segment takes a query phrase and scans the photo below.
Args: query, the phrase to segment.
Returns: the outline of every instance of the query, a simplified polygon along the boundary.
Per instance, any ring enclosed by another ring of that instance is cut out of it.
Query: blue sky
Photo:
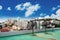
[[[36,18],[41,17],[39,18],[48,17],[56,17],[54,18],[60,17],[60,13],[59,15],[60,11],[60,0],[0,0],[0,19],[3,18],[8,18],[12,17],[17,18],[15,17],[26,18]]]

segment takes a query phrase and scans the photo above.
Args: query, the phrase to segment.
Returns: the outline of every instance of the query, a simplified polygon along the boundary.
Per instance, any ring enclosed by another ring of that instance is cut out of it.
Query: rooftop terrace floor
[[[31,34],[18,35],[5,37],[0,37],[0,40],[60,40],[60,30],[56,30],[52,31],[48,31],[47,33],[43,32],[35,33],[35,36],[34,36]]]

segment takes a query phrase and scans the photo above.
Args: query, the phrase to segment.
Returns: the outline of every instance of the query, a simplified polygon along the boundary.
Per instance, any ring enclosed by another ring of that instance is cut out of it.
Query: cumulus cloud
[[[0,10],[2,10],[2,6],[0,4]]]
[[[56,12],[56,14],[60,15],[60,10],[59,8]]]
[[[26,8],[21,5],[23,4],[18,4],[15,8],[17,10],[24,10]]]
[[[25,17],[27,17],[31,15],[40,8],[39,4],[35,4],[37,5],[33,5],[26,9],[28,10],[25,12]]]
[[[20,10],[21,11],[26,10],[25,15],[25,17],[27,17],[31,15],[40,8],[39,4],[32,5],[30,2],[25,2],[27,3],[17,5],[15,8],[16,10]]]
[[[56,14],[51,14],[50,18],[51,17],[52,18],[56,18]]]
[[[60,10],[59,8],[56,12],[56,18],[59,19],[60,19]]]
[[[54,14],[50,15],[52,16],[47,15],[43,17],[40,16],[39,19],[51,18],[53,18],[51,19],[55,18],[56,15]]]
[[[6,9],[10,11],[11,9],[11,7],[9,7]]]
[[[55,14],[51,14],[51,16],[48,15],[43,18],[56,18],[56,15]]]
[[[27,2],[23,4],[24,7],[28,7],[32,5],[31,4],[30,2]]]
[[[49,17],[53,18],[60,19],[60,9],[57,8],[60,8],[60,5],[56,5],[58,6],[52,8],[53,11],[57,9],[58,9],[56,12],[56,14],[51,14],[51,16]]]
[[[51,16],[48,15],[44,17],[47,18],[52,18],[59,19],[60,21],[60,10],[59,8],[56,12],[56,14],[51,14]]]
[[[50,18],[50,16],[48,15],[43,18]]]
[[[55,18],[53,19],[59,19],[60,21],[60,10],[59,8],[56,12],[56,14],[53,14],[52,12],[51,16],[47,15],[43,17],[40,16],[39,18],[41,19],[44,18],[53,18],[51,19]]]
[[[21,4],[16,5],[15,9],[17,10],[21,10],[22,11],[28,7],[32,5],[31,4],[30,2],[25,2],[27,3]]]

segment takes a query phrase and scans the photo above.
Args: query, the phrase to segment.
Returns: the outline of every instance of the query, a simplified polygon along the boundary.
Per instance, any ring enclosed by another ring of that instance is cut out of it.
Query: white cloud
[[[27,17],[31,15],[40,8],[39,4],[32,5],[30,2],[25,2],[27,3],[17,5],[15,8],[17,10],[22,10],[20,11],[26,10],[25,15],[25,17]]]
[[[52,7],[52,10],[55,10],[56,8],[57,7]]]
[[[38,19],[43,19],[43,17],[38,17]],[[36,19],[37,19],[37,18],[36,17]]]
[[[49,17],[53,18],[60,19],[60,8],[59,10],[60,6],[60,5],[56,5],[58,6],[52,8],[52,10],[54,10],[58,9],[56,12],[56,14],[53,14]]]
[[[56,14],[51,14],[51,16],[47,15],[49,16],[45,16],[45,18],[52,18],[59,19],[60,21],[60,10],[59,8],[56,12]]]
[[[32,5],[31,4],[30,2],[27,2],[23,4],[24,7],[28,7]]]
[[[11,7],[9,7],[6,9],[10,11],[11,9]]]
[[[56,16],[57,15],[53,14],[49,17],[54,18],[56,18]]]
[[[48,15],[43,18],[52,18],[59,19],[60,21],[60,10],[59,8],[56,12],[56,14],[51,14],[51,16]]]
[[[52,9],[53,11],[59,8],[60,8],[60,5],[55,6],[57,7],[52,7]]]
[[[59,8],[56,12],[56,18],[59,19],[60,19],[60,10]]]
[[[52,19],[55,18],[56,15],[54,14],[50,15],[52,16],[47,15],[43,17],[40,16],[39,19],[41,19],[52,18]]]
[[[44,13],[40,13],[41,18],[42,17],[47,15]]]
[[[2,6],[0,4],[0,10],[2,10]]]
[[[54,10],[58,9],[58,10],[54,13],[57,13],[55,14],[52,13],[50,17],[49,15],[43,17],[44,18],[53,18],[51,19],[55,18],[53,19],[59,19],[60,21],[60,9],[57,8],[59,8],[60,6],[59,4],[57,7],[53,7],[52,10]],[[40,20],[42,18],[41,15],[42,17],[43,13],[40,14]]]
[[[59,8],[56,12],[57,15],[60,15],[60,10]]]
[[[52,18],[48,15],[43,18]]]
[[[25,2],[27,3],[21,4],[16,5],[15,9],[17,10],[21,10],[21,11],[25,9],[27,9],[25,8],[31,6],[31,3],[29,2]]]
[[[27,9],[25,8],[31,6],[31,3],[29,2],[25,2],[27,3],[21,4],[16,5],[15,9],[18,10],[24,11],[23,10],[25,9]]]
[[[59,7],[60,7],[60,5],[56,6]]]
[[[20,4],[16,6],[15,9],[18,10],[24,10],[26,8],[22,6],[24,5]]]
[[[59,19],[60,21],[60,15],[52,15],[51,18]]]
[[[35,4],[37,5],[33,5],[26,9],[28,10],[25,12],[25,17],[27,17],[31,15],[40,8],[39,4]]]

